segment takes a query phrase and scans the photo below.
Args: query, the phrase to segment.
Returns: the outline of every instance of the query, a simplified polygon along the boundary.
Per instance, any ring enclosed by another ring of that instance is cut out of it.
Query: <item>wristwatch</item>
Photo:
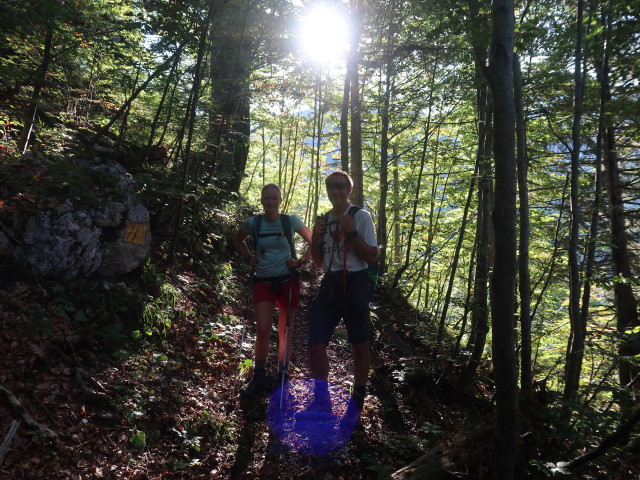
[[[351,240],[355,239],[359,235],[356,229],[348,234],[348,238]]]

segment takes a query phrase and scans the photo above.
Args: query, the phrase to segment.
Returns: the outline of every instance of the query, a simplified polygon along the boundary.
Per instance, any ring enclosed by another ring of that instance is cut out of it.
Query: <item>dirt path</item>
[[[268,408],[268,398],[264,398],[259,401],[242,399],[238,404],[238,409],[235,413],[241,425],[237,451],[233,465],[228,472],[219,472],[231,479],[283,479],[306,478],[310,479],[325,478],[369,478],[365,472],[344,473],[355,460],[363,455],[358,452],[366,443],[363,425],[359,425],[352,438],[344,445],[324,455],[314,455],[297,452],[283,445],[270,429],[266,413]],[[308,357],[308,308],[316,293],[319,285],[318,272],[314,270],[313,274],[304,274],[300,307],[296,313],[292,352],[292,381],[297,382],[310,377]],[[347,391],[352,381],[352,359],[350,346],[346,340],[346,331],[342,324],[336,329],[335,338],[328,349],[330,365],[330,382]],[[273,371],[276,356],[277,337],[274,330],[271,341],[269,362]],[[363,415],[361,423],[368,422]]]

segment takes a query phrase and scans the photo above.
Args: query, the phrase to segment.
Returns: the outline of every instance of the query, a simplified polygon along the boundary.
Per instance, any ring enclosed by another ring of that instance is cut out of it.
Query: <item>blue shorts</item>
[[[355,272],[348,272],[346,276],[346,290],[343,286],[343,272],[326,273],[318,293],[310,306],[309,315],[310,328],[309,337],[309,344],[329,343],[335,329],[342,317],[344,321],[350,343],[357,343],[369,340],[369,326],[370,322],[369,313],[370,283],[368,269]]]

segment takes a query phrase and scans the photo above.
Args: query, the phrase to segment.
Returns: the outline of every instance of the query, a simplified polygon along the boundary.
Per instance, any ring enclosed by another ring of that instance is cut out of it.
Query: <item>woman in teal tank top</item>
[[[300,261],[292,257],[294,253],[289,240],[293,241],[294,233],[298,233],[308,244],[311,240],[311,232],[298,217],[291,215],[286,222],[281,218],[280,209],[282,198],[281,189],[274,184],[267,184],[262,188],[261,201],[264,212],[258,223],[260,231],[255,231],[257,217],[251,217],[243,221],[234,238],[234,244],[243,257],[255,270],[253,281],[253,300],[257,332],[254,348],[254,370],[252,379],[242,390],[243,395],[254,397],[263,391],[267,383],[266,364],[269,347],[269,339],[275,307],[278,307],[279,352],[278,357],[279,366],[275,384],[280,385],[287,381],[292,339],[294,313],[298,305],[300,289],[300,280],[296,270],[311,256],[308,250]],[[254,235],[256,252],[252,255],[245,242],[245,238]],[[287,224],[291,231],[286,234],[283,230]],[[291,288],[291,295],[289,312],[289,292]]]

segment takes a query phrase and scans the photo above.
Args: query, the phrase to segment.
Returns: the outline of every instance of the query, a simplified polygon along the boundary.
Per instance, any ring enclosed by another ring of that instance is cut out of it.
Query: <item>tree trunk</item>
[[[602,163],[603,143],[606,130],[606,114],[607,102],[605,90],[601,83],[600,94],[600,99],[597,140],[596,141],[594,173],[594,198],[592,208],[584,271],[584,282],[582,287],[581,316],[581,323],[586,326],[588,321],[590,310],[591,288],[594,271],[594,267],[597,249],[597,240],[599,233],[599,224],[601,215],[603,182],[602,173]],[[605,27],[605,32],[604,53],[599,66],[596,66],[596,71],[600,73],[598,77],[600,81],[602,80],[601,67],[608,63],[608,34]]]
[[[457,385],[461,388],[466,388],[473,378],[484,353],[489,326],[488,292],[489,278],[490,216],[492,196],[490,153],[492,146],[493,133],[492,128],[492,101],[488,85],[484,79],[487,60],[486,49],[480,45],[474,45],[475,57],[475,72],[477,85],[476,92],[476,105],[478,121],[478,146],[476,154],[476,168],[479,172],[476,238],[477,251],[472,304],[471,309],[471,330],[466,348],[471,354],[468,362],[457,381]],[[472,11],[472,18],[476,19],[480,18],[477,5],[474,1]],[[472,43],[477,43],[478,39],[474,39]]]
[[[211,68],[211,79],[212,105],[209,117],[209,127],[207,136],[208,156],[212,158],[213,168],[221,189],[229,193],[237,192],[244,175],[249,148],[250,124],[250,94],[249,81],[252,50],[251,39],[246,33],[251,2],[226,2],[218,9],[215,22],[211,22],[212,49],[210,62]]]
[[[581,218],[579,200],[579,180],[581,140],[580,133],[584,87],[584,80],[582,72],[583,11],[584,5],[582,0],[578,0],[576,43],[574,59],[574,108],[572,132],[570,206],[571,226],[568,253],[569,277],[569,312],[571,331],[567,348],[565,372],[565,383],[563,395],[565,400],[573,400],[578,390],[584,353],[584,345],[586,334],[586,326],[582,322],[580,310],[580,276],[578,256]]]
[[[532,369],[531,323],[531,283],[529,269],[529,238],[530,234],[528,176],[528,158],[526,149],[527,141],[522,86],[522,74],[520,61],[518,55],[514,53],[514,94],[516,114],[517,162],[519,209],[519,221],[520,225],[519,238],[519,257],[518,262],[519,278],[521,349],[520,355],[521,361],[520,381],[522,390],[527,392],[531,391],[533,374]]]
[[[457,243],[452,261],[447,289],[445,296],[443,308],[436,337],[436,345],[439,346],[444,334],[444,327],[445,327],[448,308],[451,298],[460,255],[464,239],[466,229],[469,210],[472,202],[473,194],[475,190],[475,172],[477,172],[477,163],[474,175],[471,180],[465,205]]]
[[[132,103],[147,87],[152,81],[165,71],[168,66],[172,64],[175,59],[180,56],[184,47],[185,43],[177,47],[176,51],[159,66],[131,95],[120,108],[105,125],[99,128],[94,136],[93,141],[102,136],[128,109]]]
[[[349,123],[349,110],[351,73],[348,66],[344,84],[342,104],[341,105],[340,128],[341,164],[341,170],[348,173],[349,171]]]
[[[393,189],[392,191],[393,199],[393,262],[397,264],[401,263],[402,253],[401,242],[400,219],[400,183],[399,178],[398,157],[397,152],[394,147],[392,154],[393,176]]]
[[[473,378],[484,354],[487,335],[489,331],[489,303],[488,294],[490,266],[489,262],[492,191],[490,155],[493,134],[491,126],[492,121],[491,98],[485,90],[479,101],[479,105],[486,104],[481,107],[479,116],[480,120],[479,145],[477,156],[477,163],[479,167],[478,212],[476,268],[474,278],[474,291],[471,312],[471,331],[466,349],[471,352],[470,358],[457,383],[460,388],[466,388]]]
[[[204,66],[204,54],[206,45],[207,33],[213,12],[213,4],[211,4],[207,16],[206,21],[202,29],[199,43],[192,89],[190,107],[188,113],[187,140],[185,150],[183,157],[183,166],[179,200],[169,255],[169,260],[172,261],[178,246],[184,213],[184,200],[186,196],[191,156],[191,147],[193,139],[195,121],[199,97],[201,83],[202,73]]]
[[[494,140],[493,147],[495,162],[495,201],[493,211],[493,222],[495,234],[495,262],[491,285],[492,345],[496,386],[496,420],[494,438],[494,456],[492,466],[500,480],[513,480],[518,441],[518,389],[515,346],[514,317],[516,258],[516,182],[515,133],[515,110],[513,88],[514,5],[512,0],[495,0],[492,6],[492,44],[489,67],[489,75],[494,105]]]
[[[359,61],[359,47],[362,19],[362,5],[361,0],[351,0],[352,27],[353,29],[350,47],[347,70],[350,71],[350,91],[351,125],[350,174],[354,183],[352,194],[352,201],[358,205],[364,205],[363,174],[362,151],[361,114],[361,102],[359,88],[359,77],[358,73]]]
[[[24,154],[28,147],[35,122],[37,114],[39,100],[46,81],[47,74],[52,57],[52,44],[54,28],[54,18],[52,17],[48,20],[44,44],[43,59],[38,68],[33,91],[30,101],[29,106],[24,118],[24,125],[18,143],[18,151]]]
[[[387,234],[387,205],[389,181],[388,179],[389,161],[389,113],[393,72],[393,59],[390,51],[394,37],[395,24],[391,21],[388,27],[387,41],[385,47],[385,78],[383,98],[383,103],[380,114],[381,118],[380,166],[380,198],[378,211],[377,232],[377,242],[379,246],[379,257],[378,262],[380,275],[384,275],[387,269],[387,246],[388,241]],[[390,6],[392,12],[395,10],[393,1]]]
[[[639,326],[638,305],[632,289],[633,281],[625,218],[624,203],[620,173],[619,160],[616,149],[615,126],[614,112],[608,111],[607,126],[604,141],[603,155],[605,167],[605,177],[608,190],[609,208],[609,215],[614,283],[614,304],[617,330],[621,336],[626,331]],[[622,339],[618,352],[621,357],[619,369],[620,385],[625,386],[631,386],[633,390],[637,390],[640,386],[634,382],[638,373],[638,368],[624,358],[632,358],[640,353],[639,348],[627,339]],[[612,96],[610,82],[610,68],[609,59],[610,53],[606,51],[600,75],[605,102],[609,106]],[[607,38],[612,30],[612,7],[610,6],[605,18]],[[628,411],[632,402],[626,402],[621,406]],[[609,47],[610,41],[605,43]]]
[[[425,164],[431,128],[431,117],[433,109],[433,97],[435,77],[438,66],[438,56],[437,53],[434,62],[429,89],[428,110],[427,120],[424,131],[424,137],[417,180],[417,184],[415,190],[415,197],[413,203],[413,208],[411,217],[411,224],[406,247],[404,263],[400,266],[395,275],[391,286],[389,290],[389,294],[394,291],[402,275],[408,267],[410,262],[411,247],[416,224],[417,212],[419,202],[421,187]]]
[[[152,121],[149,137],[147,145],[147,150],[150,150],[154,142],[155,135],[163,108],[168,96],[169,90],[173,82],[174,85],[178,82],[174,80],[174,75],[178,67],[180,61],[180,57],[175,57],[174,62],[167,77],[160,100],[157,107],[156,112]]]

